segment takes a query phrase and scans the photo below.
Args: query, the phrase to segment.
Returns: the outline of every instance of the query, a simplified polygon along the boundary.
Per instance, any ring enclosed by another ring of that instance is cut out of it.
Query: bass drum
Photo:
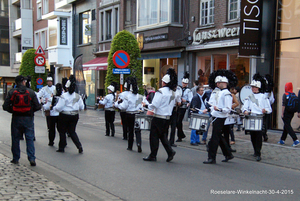
[[[245,97],[246,99],[249,95],[253,94],[251,87],[248,83],[247,85],[244,85],[241,89],[239,94],[239,98],[242,104],[244,104],[245,100]]]

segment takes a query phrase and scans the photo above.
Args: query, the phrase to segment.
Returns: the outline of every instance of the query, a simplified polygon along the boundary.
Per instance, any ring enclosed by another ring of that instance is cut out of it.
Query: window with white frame
[[[228,0],[229,5],[228,6],[228,20],[230,21],[234,21],[239,19],[240,17],[240,5],[241,1],[239,0]]]
[[[43,19],[42,18],[42,5],[43,4],[39,3],[37,5],[37,20]]]
[[[205,25],[213,24],[214,22],[214,14],[215,0],[201,0],[200,3],[200,25],[204,26]]]
[[[79,19],[80,17],[79,34],[79,44],[86,44],[91,42],[91,11],[86,11],[88,12],[80,13]]]
[[[100,35],[100,41],[110,40],[114,37],[113,36],[117,34],[119,30],[119,6],[114,6],[101,10],[100,11],[99,15],[100,19],[99,21],[100,25],[99,27],[100,29],[99,31]]]
[[[43,0],[43,14],[45,14],[49,13],[49,0]]]
[[[137,28],[141,28],[166,24],[176,23],[180,23],[180,15],[181,1],[179,0],[138,0],[137,3],[138,14],[137,18]]]

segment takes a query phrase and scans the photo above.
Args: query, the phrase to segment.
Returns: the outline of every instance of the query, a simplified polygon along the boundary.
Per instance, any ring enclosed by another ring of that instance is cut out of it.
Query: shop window
[[[205,56],[201,57],[198,57],[198,62],[197,75],[199,83],[205,85],[203,84],[208,84],[208,81],[211,69],[211,57],[209,56]]]
[[[79,29],[79,44],[86,44],[91,42],[91,11],[86,11],[88,12],[80,13],[79,18],[80,22]]]
[[[226,65],[227,63],[227,55],[223,54],[225,55],[219,54],[221,55],[213,55],[214,61],[214,70],[225,69],[227,69]]]
[[[117,6],[113,6],[100,11],[100,21],[99,19],[100,27],[100,32],[99,30],[100,35],[100,39],[101,41],[110,40],[118,33],[119,29],[119,7]]]
[[[214,14],[215,0],[201,0],[200,5],[200,25],[202,26],[212,24],[214,23]]]
[[[240,0],[229,0],[228,3],[229,4],[228,7],[228,21],[234,21],[239,19],[240,17],[240,4],[241,4]]]
[[[238,79],[238,86],[241,87],[245,85],[245,84],[249,84],[250,78],[249,76],[250,72],[249,62],[249,58],[238,58],[236,54],[229,56],[230,60],[230,62],[229,60],[230,65],[229,69],[235,73]]]
[[[138,0],[137,3],[137,14],[138,12],[137,21],[137,28],[151,27],[164,24],[173,23],[180,23],[180,15],[181,1],[177,0]]]

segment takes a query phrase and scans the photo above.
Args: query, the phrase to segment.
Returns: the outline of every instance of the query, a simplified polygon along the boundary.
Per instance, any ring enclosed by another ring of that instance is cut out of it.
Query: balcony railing
[[[22,19],[20,18],[16,20],[15,21],[15,31],[22,29]]]
[[[21,63],[22,61],[22,52],[17,52],[19,53],[15,53],[15,63]]]

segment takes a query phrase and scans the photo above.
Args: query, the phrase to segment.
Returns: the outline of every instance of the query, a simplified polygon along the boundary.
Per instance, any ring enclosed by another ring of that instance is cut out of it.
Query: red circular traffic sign
[[[42,85],[44,81],[43,80],[42,78],[37,78],[36,82],[38,85]]]
[[[120,51],[116,51],[113,56],[113,63],[114,63],[116,67],[121,68],[125,68],[129,65],[130,61],[130,58],[128,53],[122,50],[118,50]]]
[[[44,56],[42,55],[37,55],[36,57],[35,55],[34,61],[37,66],[44,66],[46,61]]]

